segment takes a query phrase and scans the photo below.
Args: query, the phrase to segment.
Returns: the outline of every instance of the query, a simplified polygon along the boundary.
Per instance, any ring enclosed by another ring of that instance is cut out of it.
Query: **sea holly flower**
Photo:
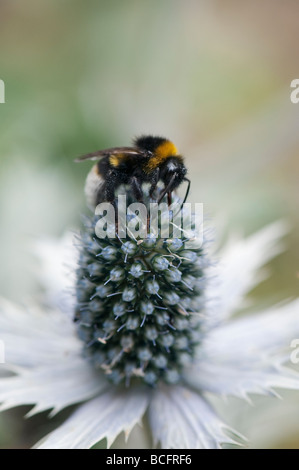
[[[186,214],[184,227],[179,234],[184,234],[184,238],[174,238],[172,229],[169,238],[162,238],[161,233],[166,228],[161,221],[170,220],[168,204],[161,205],[161,213],[157,231],[153,230],[144,238],[139,235],[149,226],[146,206],[142,204],[143,208],[135,218],[132,213],[127,216],[131,227],[130,235],[121,239],[118,233],[114,238],[98,236],[97,228],[100,222],[102,228],[104,217],[96,216],[91,220],[86,221],[83,235],[80,240],[81,244],[77,274],[75,319],[78,325],[78,334],[84,344],[84,356],[98,369],[104,372],[107,379],[114,384],[124,383],[129,388],[132,381],[154,386],[162,382],[172,384],[181,382],[184,366],[193,360],[195,351],[201,340],[201,328],[205,280],[204,271],[207,261],[202,244],[195,237],[192,242],[187,233]],[[189,231],[194,231],[195,224],[190,217]],[[173,212],[181,213],[180,203]],[[134,225],[139,227],[139,231],[134,230]],[[140,213],[146,217],[141,221]],[[135,210],[138,204],[134,203]]]
[[[150,427],[153,445],[165,448],[219,448],[226,444],[238,444],[243,439],[220,419],[209,400],[210,393],[221,396],[234,395],[245,399],[252,393],[274,395],[277,388],[299,389],[299,375],[284,365],[288,358],[290,341],[299,334],[298,313],[299,301],[295,300],[253,315],[231,318],[243,306],[246,294],[261,280],[260,268],[280,251],[279,241],[285,230],[283,224],[277,223],[244,240],[237,240],[217,255],[217,262],[212,261],[206,242],[200,247],[190,245],[188,236],[180,240],[159,238],[159,234],[143,239],[99,239],[95,233],[96,217],[88,221],[79,240],[79,253],[68,244],[68,261],[60,255],[62,244],[41,244],[38,249],[44,261],[40,278],[45,280],[47,306],[29,306],[25,309],[1,300],[0,333],[5,345],[6,363],[0,366],[15,375],[0,378],[0,400],[2,410],[25,404],[34,405],[28,416],[48,409],[51,416],[70,405],[77,404],[77,408],[66,421],[37,444],[36,448],[89,448],[106,438],[108,448],[120,433],[128,434],[146,416]],[[64,289],[71,287],[70,276],[77,270],[73,286],[76,296],[72,299]],[[66,260],[69,265],[61,277],[61,266]],[[76,268],[70,265],[79,261]]]

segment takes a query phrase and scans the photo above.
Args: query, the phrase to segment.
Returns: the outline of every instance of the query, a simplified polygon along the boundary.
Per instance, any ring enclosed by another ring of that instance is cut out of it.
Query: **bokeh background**
[[[290,234],[285,238],[286,251],[268,265],[273,275],[251,294],[257,308],[298,295],[299,271],[298,231],[299,227],[299,189],[298,180],[299,158],[299,106],[290,102],[290,82],[299,76],[299,3],[295,0],[153,0],[88,0],[43,0],[0,0],[0,77],[5,83],[5,103],[0,105],[0,294],[18,302],[38,296],[40,287],[36,280],[37,264],[32,248],[39,237],[59,236],[69,229],[78,228],[85,209],[83,187],[89,164],[73,164],[74,157],[100,148],[130,144],[132,138],[141,133],[155,133],[172,138],[185,157],[192,183],[191,201],[204,203],[205,213],[224,235],[232,231],[247,235],[275,220],[283,218],[289,222]],[[231,402],[231,411],[223,410],[224,416],[251,438],[251,447],[299,447],[299,395],[284,393],[284,401],[256,399],[254,408]],[[29,447],[63,418],[62,413],[50,422],[44,413],[24,422],[23,417],[26,407],[0,414],[0,448]]]

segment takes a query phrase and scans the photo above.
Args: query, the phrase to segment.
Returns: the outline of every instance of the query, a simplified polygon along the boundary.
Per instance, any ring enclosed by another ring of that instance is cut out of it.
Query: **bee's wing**
[[[137,148],[131,147],[114,147],[116,148],[112,148],[101,150],[80,156],[73,161],[78,162],[80,162],[86,160],[97,160],[103,157],[110,155],[124,154],[129,155],[136,155],[147,156],[147,154],[141,150]]]

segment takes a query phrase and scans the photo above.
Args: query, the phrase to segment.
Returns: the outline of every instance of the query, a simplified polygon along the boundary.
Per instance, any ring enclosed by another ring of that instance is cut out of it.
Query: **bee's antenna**
[[[187,178],[183,178],[185,179],[183,180],[188,182],[188,186],[186,191],[184,199],[180,208],[180,211],[182,207],[185,203],[188,197],[190,189],[191,183],[191,181]]]
[[[174,218],[182,209],[182,208],[186,201],[188,197],[190,189],[191,183],[191,182],[188,178],[184,178],[183,180],[188,182],[188,184],[184,199],[178,211],[175,215]]]

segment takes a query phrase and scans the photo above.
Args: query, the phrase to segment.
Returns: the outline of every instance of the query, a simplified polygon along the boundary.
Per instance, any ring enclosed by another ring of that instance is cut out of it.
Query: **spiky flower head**
[[[75,319],[78,324],[78,333],[84,344],[84,353],[96,367],[106,373],[108,379],[117,384],[123,381],[127,386],[133,381],[142,381],[152,387],[161,381],[170,384],[180,383],[182,368],[191,362],[201,337],[200,322],[203,303],[204,268],[206,261],[203,246],[197,243],[194,237],[194,221],[190,220],[190,234],[185,230],[180,230],[181,238],[174,237],[174,225],[172,225],[167,238],[163,237],[164,222],[173,220],[173,213],[164,202],[156,229],[152,231],[148,220],[146,224],[149,229],[144,239],[139,235],[133,237],[129,230],[125,238],[120,238],[117,232],[115,238],[99,237],[97,233],[97,225],[102,216],[97,215],[87,221],[81,239],[79,266],[77,273],[77,302]],[[126,217],[131,226],[141,224],[138,215],[129,212]],[[176,207],[175,221],[182,215],[182,210],[176,199],[172,207]],[[146,197],[145,207],[150,210],[150,200]],[[184,214],[184,227],[187,222]]]

